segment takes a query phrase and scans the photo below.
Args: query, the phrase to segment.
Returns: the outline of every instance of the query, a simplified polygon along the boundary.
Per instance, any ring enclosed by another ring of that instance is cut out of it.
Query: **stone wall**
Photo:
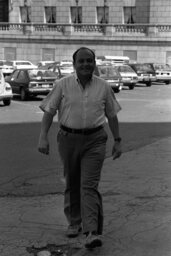
[[[87,33],[76,33],[65,35],[58,35],[57,32],[43,32],[34,36],[31,32],[23,36],[21,31],[21,38],[15,36],[15,31],[11,33],[11,38],[5,35],[6,31],[2,31],[0,42],[0,59],[4,59],[6,55],[4,54],[12,47],[16,53],[16,59],[28,59],[35,63],[45,59],[44,52],[48,51],[54,53],[53,59],[58,60],[67,59],[71,59],[73,51],[79,47],[84,45],[94,49],[97,55],[123,55],[130,52],[137,56],[137,61],[144,62],[156,61],[158,62],[167,62],[167,57],[171,55],[171,45],[170,28],[160,35],[156,33],[157,27],[151,29],[151,34],[140,34],[136,36],[130,33],[121,35],[120,37],[113,31],[110,36],[106,37],[105,35],[97,35],[98,33]],[[123,24],[123,6],[136,6],[136,19],[137,23],[146,24],[160,24],[167,23],[171,24],[171,0],[107,0],[107,4],[109,7],[109,23],[114,24]],[[33,23],[45,23],[44,10],[44,6],[56,6],[56,11],[57,23],[70,24],[71,19],[70,14],[70,6],[76,6],[75,0],[27,0],[27,6],[31,5],[32,19]],[[96,6],[104,6],[104,0],[78,0],[78,6],[82,6],[83,15],[82,22],[85,23],[95,24],[97,22],[96,11]],[[14,23],[12,22],[21,23],[20,12],[20,6],[24,6],[24,0],[13,0],[12,9],[10,6],[9,18],[9,22]]]
[[[70,14],[70,6],[76,6],[76,2],[73,0],[48,0],[44,1],[40,0],[27,0],[27,5],[31,7],[32,18],[32,22],[36,23],[40,23],[44,22],[44,6],[56,6],[56,11],[57,23],[70,23],[71,19]],[[104,0],[78,0],[78,6],[82,6],[83,16],[83,23],[97,23],[96,11],[96,7],[100,6],[104,6]],[[107,5],[109,8],[109,23],[123,23],[123,11],[124,1],[116,0],[107,0]],[[137,11],[137,23],[148,23],[149,19],[149,6],[150,0],[134,0]],[[10,12],[10,16],[9,18],[10,22],[20,22],[20,13],[19,8],[24,5],[24,0],[13,0],[12,10]],[[129,1],[128,4],[129,7]]]
[[[48,60],[45,53],[51,55],[51,60],[59,61],[65,59],[71,60],[74,51],[81,46],[85,46],[89,47],[95,51],[96,55],[119,55],[123,56],[133,52],[137,57],[137,62],[160,62],[164,63],[167,62],[167,57],[171,56],[171,41],[167,41],[167,45],[158,40],[159,39],[153,40],[139,41],[135,38],[131,40],[119,38],[116,40],[108,40],[104,41],[101,39],[92,40],[84,39],[71,40],[63,39],[62,40],[58,39],[49,40],[49,39],[27,39],[22,38],[10,40],[4,38],[3,42],[0,42],[0,59],[6,59],[6,56],[8,56],[10,49],[15,50],[16,59],[25,60],[29,60],[36,64],[37,63],[42,60]]]
[[[171,24],[171,1],[169,0],[151,0],[150,3],[150,23],[157,24]]]

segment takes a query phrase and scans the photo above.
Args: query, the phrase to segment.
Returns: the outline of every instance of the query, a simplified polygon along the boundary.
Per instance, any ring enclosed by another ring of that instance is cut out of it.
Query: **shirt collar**
[[[75,79],[80,86],[81,84],[76,72],[74,73]],[[93,82],[94,78],[93,74],[88,84],[86,85],[89,85]]]

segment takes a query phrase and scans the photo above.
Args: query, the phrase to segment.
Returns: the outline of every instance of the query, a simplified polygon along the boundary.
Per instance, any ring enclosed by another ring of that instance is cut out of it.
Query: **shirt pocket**
[[[90,111],[92,111],[92,114],[96,116],[96,117],[99,116],[100,116],[104,114],[104,101],[102,100],[96,100],[92,101],[92,105],[91,103],[92,106]]]

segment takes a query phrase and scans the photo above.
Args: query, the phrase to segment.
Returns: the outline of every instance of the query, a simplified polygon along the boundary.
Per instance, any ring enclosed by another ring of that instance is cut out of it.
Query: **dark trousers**
[[[64,201],[64,212],[68,221],[70,225],[74,225],[82,223],[84,233],[93,231],[97,231],[99,235],[102,234],[103,224],[103,214],[102,199],[100,194],[98,190],[98,186],[100,179],[101,171],[105,155],[106,148],[107,134],[104,129],[103,129],[92,134],[88,135],[73,134],[65,132],[61,130],[59,131],[57,140],[58,144],[59,152],[64,165],[64,174],[66,182],[66,185]]]

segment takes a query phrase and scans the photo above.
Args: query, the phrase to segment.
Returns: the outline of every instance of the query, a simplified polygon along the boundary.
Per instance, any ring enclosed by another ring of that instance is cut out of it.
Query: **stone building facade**
[[[97,55],[118,55],[129,56],[132,61],[145,62],[154,62],[171,63],[171,0],[0,0],[0,59],[26,59],[36,63],[41,60],[56,60],[71,59],[73,51],[82,46],[87,46],[94,50]]]

